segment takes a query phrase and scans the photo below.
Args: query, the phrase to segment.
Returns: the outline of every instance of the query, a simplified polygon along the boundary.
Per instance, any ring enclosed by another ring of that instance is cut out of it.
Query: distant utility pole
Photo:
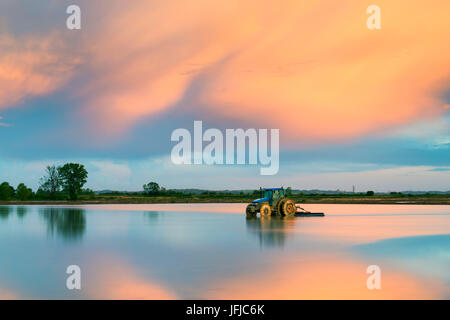
[[[352,190],[353,193],[355,193],[355,185],[353,185]]]

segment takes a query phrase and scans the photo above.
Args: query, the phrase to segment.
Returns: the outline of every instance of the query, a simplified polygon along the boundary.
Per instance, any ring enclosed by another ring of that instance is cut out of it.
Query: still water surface
[[[273,299],[350,298],[371,299],[450,298],[450,206],[388,205],[304,205],[308,210],[325,212],[327,216],[284,219],[245,219],[245,204],[157,204],[147,205],[26,206],[0,206],[0,299],[188,299]],[[66,268],[70,265],[79,265],[82,273],[82,290],[67,290],[66,285]],[[381,290],[368,290],[366,269],[370,265],[378,265],[381,269]]]

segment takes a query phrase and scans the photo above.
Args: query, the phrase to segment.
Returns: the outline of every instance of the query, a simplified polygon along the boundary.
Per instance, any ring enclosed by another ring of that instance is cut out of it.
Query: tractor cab
[[[282,188],[269,188],[265,189],[260,189],[260,194],[261,198],[252,201],[252,203],[254,203],[269,202],[271,205],[274,201],[276,202],[281,198],[285,198],[285,190]]]
[[[273,188],[269,189],[264,189],[264,198],[268,199],[270,205],[274,205],[273,204],[278,202],[280,199],[285,197],[285,190],[282,188]]]

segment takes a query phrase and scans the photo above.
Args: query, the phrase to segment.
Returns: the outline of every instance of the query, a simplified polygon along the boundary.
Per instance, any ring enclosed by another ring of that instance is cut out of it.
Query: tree
[[[33,193],[31,189],[26,187],[25,184],[21,183],[20,183],[17,188],[16,193],[17,198],[22,201],[30,199],[33,195]]]
[[[8,182],[2,182],[4,183],[0,184],[0,200],[10,200],[14,193],[14,188],[11,186],[10,186]]]
[[[84,167],[85,166],[77,163],[68,163],[63,166],[57,168],[58,175],[62,186],[64,190],[68,193],[71,200],[77,200],[78,195],[84,185],[87,181],[88,173]]]
[[[367,191],[366,195],[369,196],[373,196],[374,195],[374,191]]]
[[[158,194],[160,190],[160,186],[155,182],[150,182],[150,183],[143,185],[144,193],[150,195],[154,195]]]
[[[57,167],[53,165],[54,166],[47,166],[46,169],[46,174],[40,181],[40,189],[45,192],[48,192],[50,195],[50,199],[54,199],[57,192],[60,191],[61,183],[61,179],[59,175],[58,169]]]
[[[95,197],[95,192],[92,190],[88,188],[81,190],[81,194],[85,196],[84,198],[90,199],[94,199]]]
[[[290,187],[289,186],[286,190],[286,196],[292,196],[292,188]]]

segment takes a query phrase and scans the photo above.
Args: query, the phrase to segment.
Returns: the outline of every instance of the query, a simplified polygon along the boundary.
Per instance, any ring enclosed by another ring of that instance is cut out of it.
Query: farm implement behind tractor
[[[269,188],[265,189],[260,189],[260,198],[253,201],[247,206],[246,211],[247,216],[252,217],[256,216],[259,212],[261,217],[268,217],[274,215],[283,217],[298,216],[324,216],[324,213],[312,213],[302,208],[291,199],[287,198],[285,188]]]

